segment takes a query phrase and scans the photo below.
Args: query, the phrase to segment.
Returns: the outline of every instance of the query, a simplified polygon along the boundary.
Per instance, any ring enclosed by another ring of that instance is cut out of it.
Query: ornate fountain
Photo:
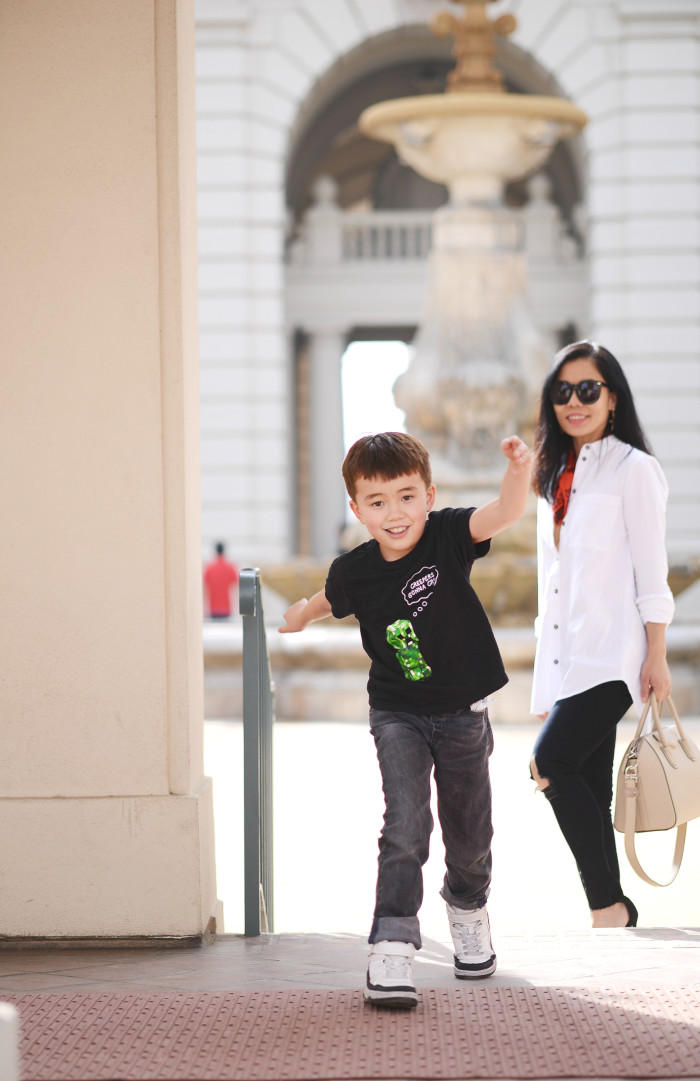
[[[510,13],[491,20],[486,11],[489,0],[460,0],[465,11],[461,18],[445,12],[435,15],[431,27],[438,35],[454,35],[456,67],[448,76],[446,93],[389,100],[368,108],[360,117],[360,129],[370,137],[392,143],[403,160],[424,176],[447,185],[450,202],[435,213],[426,305],[411,365],[394,387],[396,403],[406,413],[406,427],[429,446],[443,503],[489,496],[503,473],[500,439],[531,424],[548,357],[529,312],[521,227],[517,215],[503,204],[504,185],[540,170],[558,140],[574,135],[586,124],[587,116],[566,99],[509,93],[494,63],[497,36],[512,33],[517,23]]]

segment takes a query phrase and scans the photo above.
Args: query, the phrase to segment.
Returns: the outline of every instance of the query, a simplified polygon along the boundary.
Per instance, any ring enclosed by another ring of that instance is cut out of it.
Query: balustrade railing
[[[342,224],[342,261],[427,259],[432,243],[432,224],[431,215],[424,212],[393,212],[383,215],[380,211],[366,214],[356,213],[345,215]]]
[[[310,212],[298,238],[290,247],[289,260],[291,266],[301,268],[321,266],[326,272],[331,265],[346,269],[348,264],[390,262],[424,262],[430,254],[434,238],[434,212],[429,210],[344,211],[334,205],[322,207],[322,213]],[[579,264],[581,255],[578,244],[570,234],[557,209],[549,200],[538,198],[519,211],[503,210],[500,215],[485,217],[476,210],[471,220],[466,212],[460,221],[461,241],[469,251],[477,253],[522,250],[531,265],[541,268],[544,263],[556,268]]]
[[[263,611],[260,572],[258,568],[246,568],[241,571],[239,586],[239,607],[243,625],[244,836],[244,935],[253,936],[273,931],[273,842],[272,747],[274,712],[274,695],[270,671]]]

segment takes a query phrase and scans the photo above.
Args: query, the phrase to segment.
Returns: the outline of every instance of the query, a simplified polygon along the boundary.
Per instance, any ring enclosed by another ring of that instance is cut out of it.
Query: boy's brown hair
[[[429,488],[432,483],[431,467],[428,451],[420,441],[409,434],[397,432],[384,432],[361,437],[350,448],[343,463],[342,472],[347,491],[351,499],[355,501],[357,482],[360,478],[378,477],[384,480],[391,480],[407,474],[418,473]]]

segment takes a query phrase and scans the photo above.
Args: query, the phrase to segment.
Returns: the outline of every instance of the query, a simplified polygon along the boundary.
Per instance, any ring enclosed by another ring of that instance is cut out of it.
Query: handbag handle
[[[639,739],[644,729],[650,709],[652,714],[652,729],[655,733],[671,766],[675,768],[675,764],[670,753],[671,747],[664,733],[661,723],[661,714],[664,704],[668,703],[678,735],[678,744],[689,760],[696,761],[696,756],[691,745],[687,738],[675,705],[669,695],[660,705],[653,690],[644,706],[638,724],[634,739]]]
[[[625,782],[625,826],[624,835],[625,851],[630,864],[639,877],[651,885],[661,887],[668,886],[675,880],[681,865],[684,851],[687,822],[677,827],[675,848],[672,861],[670,878],[665,882],[658,882],[646,873],[641,866],[635,850],[635,835],[637,791],[635,782],[633,786],[628,786]],[[634,739],[640,739],[650,708],[652,713],[652,726],[662,746],[663,752],[672,767],[676,768],[670,753],[670,746],[664,734],[660,720],[660,708],[653,689],[642,711]],[[669,696],[666,700],[670,707],[679,736],[679,744],[688,758],[694,761],[695,756],[688,743],[673,701]]]

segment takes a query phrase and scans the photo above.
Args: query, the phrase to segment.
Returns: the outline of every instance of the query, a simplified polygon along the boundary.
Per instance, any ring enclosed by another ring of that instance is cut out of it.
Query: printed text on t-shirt
[[[407,605],[413,609],[413,615],[417,616],[427,605],[429,598],[431,597],[438,580],[438,570],[436,566],[421,567],[416,575],[411,578],[402,589],[402,594]]]

